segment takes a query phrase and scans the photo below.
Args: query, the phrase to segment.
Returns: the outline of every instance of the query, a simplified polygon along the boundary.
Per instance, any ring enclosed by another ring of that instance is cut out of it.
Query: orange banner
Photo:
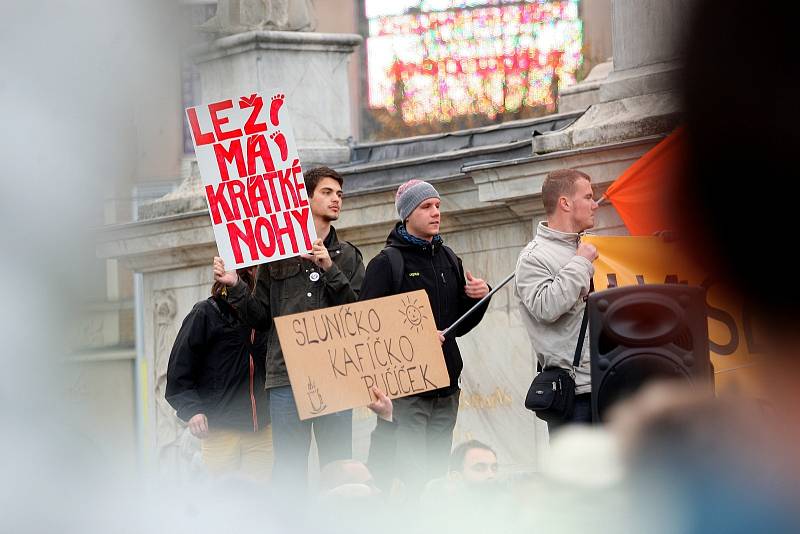
[[[677,173],[681,172],[681,159],[684,153],[684,129],[679,128],[639,159],[620,176],[615,181],[607,190],[604,197],[612,203],[622,219],[631,235],[648,236],[664,230],[674,230],[674,225],[670,219],[666,208]]]

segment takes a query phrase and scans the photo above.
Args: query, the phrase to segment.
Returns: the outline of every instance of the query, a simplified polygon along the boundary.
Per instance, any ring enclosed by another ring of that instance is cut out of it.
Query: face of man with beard
[[[336,180],[328,177],[325,177],[320,179],[309,200],[310,205],[313,216],[329,222],[337,220],[342,206],[343,196],[342,188]]]

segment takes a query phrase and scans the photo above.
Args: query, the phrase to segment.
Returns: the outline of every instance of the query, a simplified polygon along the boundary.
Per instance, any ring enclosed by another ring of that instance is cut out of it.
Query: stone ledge
[[[676,77],[680,75],[681,65],[678,61],[667,61],[619,71],[612,71],[599,88],[599,98],[601,102],[608,102],[638,96],[658,93],[673,90],[675,86]]]
[[[581,111],[587,109],[600,101],[600,89],[606,79],[613,70],[613,62],[609,60],[595,66],[584,80],[574,85],[567,87],[560,91],[558,99],[558,109],[559,113]]]
[[[354,48],[362,43],[363,39],[359,34],[348,34],[286,31],[251,31],[217,39],[209,43],[192,48],[189,53],[198,61],[207,61],[252,50],[305,50],[343,53],[348,54],[352,52]]]
[[[594,105],[579,119],[569,127],[562,131],[535,137],[533,141],[534,154],[544,154],[564,151],[576,148],[604,145],[648,136],[668,133],[678,125],[680,120],[680,113],[678,97],[673,91],[634,97],[612,102],[605,102]]]
[[[591,176],[597,193],[601,193],[626,169],[645,153],[664,138],[660,134],[617,143],[567,150],[500,163],[478,165],[464,168],[463,172],[471,177],[478,188],[478,198],[479,202],[502,203],[521,217],[533,217],[543,214],[541,203],[541,187],[547,173],[555,169],[568,167],[584,171]]]

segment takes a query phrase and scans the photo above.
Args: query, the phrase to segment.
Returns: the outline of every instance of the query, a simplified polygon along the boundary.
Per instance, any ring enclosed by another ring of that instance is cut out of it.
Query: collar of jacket
[[[584,234],[583,232],[579,233],[563,232],[553,229],[548,226],[546,221],[540,221],[537,230],[537,237],[547,240],[569,245],[573,247],[577,247],[581,238]]]
[[[219,296],[221,297],[210,296],[209,300],[216,304],[217,309],[224,320],[231,324],[238,322],[238,314],[235,308],[228,302],[226,298]]]
[[[333,251],[341,249],[341,244],[339,241],[334,227],[330,225],[330,229],[328,234],[324,241],[324,245],[329,251]]]
[[[422,253],[430,251],[430,253],[436,253],[443,245],[443,241],[440,235],[437,235],[431,243],[419,244],[413,243],[404,238],[399,231],[403,223],[398,221],[387,239],[386,245]]]

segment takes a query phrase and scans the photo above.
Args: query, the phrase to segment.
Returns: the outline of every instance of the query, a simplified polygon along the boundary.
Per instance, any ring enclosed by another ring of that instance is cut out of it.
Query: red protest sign
[[[259,93],[239,97],[188,108],[186,112],[218,248],[227,268],[232,269],[273,261],[309,252],[316,235],[296,146],[283,94],[278,92],[267,104]]]

